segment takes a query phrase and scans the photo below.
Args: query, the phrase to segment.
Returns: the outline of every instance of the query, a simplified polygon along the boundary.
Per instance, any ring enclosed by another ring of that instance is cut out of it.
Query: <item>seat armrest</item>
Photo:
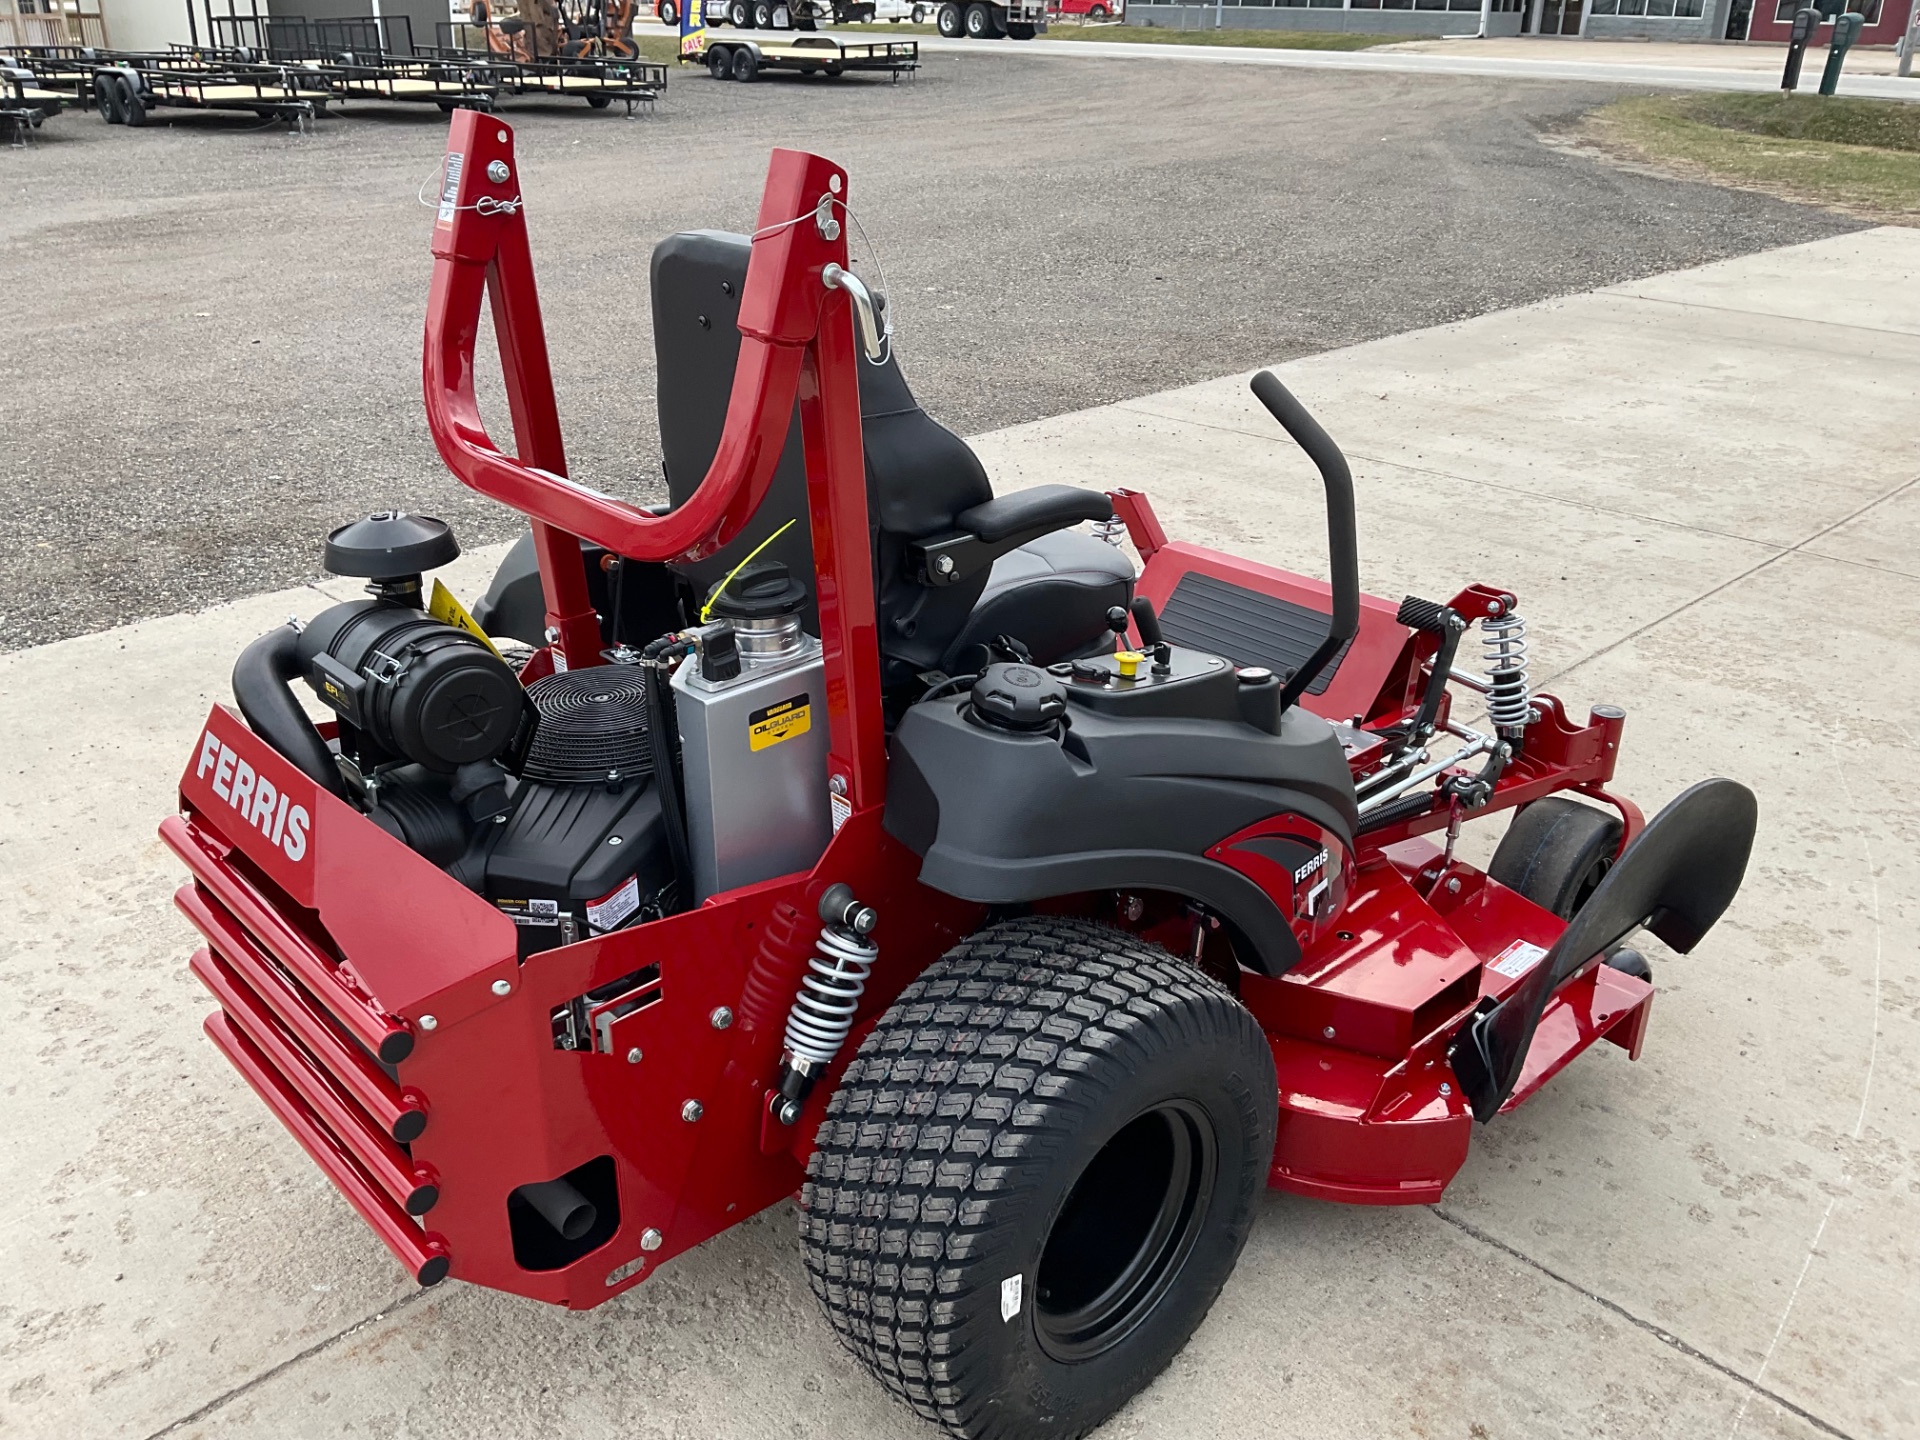
[[[1114,511],[1106,494],[1064,485],[1044,485],[1000,496],[958,514],[955,533],[911,545],[909,563],[922,583],[937,587],[958,583],[990,567],[996,559],[1031,541],[1086,520],[1110,520]]]
[[[955,519],[958,530],[993,544],[1019,533],[1022,537],[1018,543],[1088,520],[1106,520],[1112,518],[1112,503],[1104,493],[1063,485],[1043,485],[999,496],[960,513]]]

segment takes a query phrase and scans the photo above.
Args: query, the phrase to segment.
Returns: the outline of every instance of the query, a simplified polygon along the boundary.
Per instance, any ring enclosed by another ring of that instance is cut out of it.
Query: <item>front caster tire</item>
[[[962,1440],[1027,1440],[1079,1436],[1112,1414],[1167,1366],[1207,1313],[1242,1250],[1272,1158],[1278,1096],[1270,1047],[1254,1018],[1216,982],[1157,948],[1086,921],[1039,916],[991,925],[929,967],[870,1032],[831,1099],[801,1197],[800,1230],[811,1285],[842,1340],[888,1390]]]
[[[1624,826],[1619,815],[1560,796],[1549,796],[1522,807],[1514,816],[1486,871],[1493,879],[1564,920],[1570,919],[1593,893],[1615,860]]]

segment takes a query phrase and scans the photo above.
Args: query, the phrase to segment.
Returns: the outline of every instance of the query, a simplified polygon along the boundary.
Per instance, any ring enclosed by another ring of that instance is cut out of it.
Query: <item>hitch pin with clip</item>
[[[850,271],[836,264],[827,264],[822,271],[822,280],[828,288],[845,290],[852,301],[862,350],[870,363],[881,364],[886,360],[886,341],[891,333],[890,322],[883,322],[880,317],[882,306],[862,280]]]

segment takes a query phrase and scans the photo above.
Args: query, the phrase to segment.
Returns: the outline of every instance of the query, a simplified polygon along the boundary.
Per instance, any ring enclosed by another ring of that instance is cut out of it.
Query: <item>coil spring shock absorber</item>
[[[1480,620],[1488,686],[1487,701],[1488,716],[1500,737],[1511,742],[1517,751],[1532,717],[1527,665],[1528,649],[1525,620],[1513,612],[1513,598],[1504,596]]]
[[[1096,537],[1117,548],[1129,537],[1125,521],[1115,514],[1106,519],[1092,522],[1092,532]]]
[[[815,1081],[833,1061],[852,1028],[855,1014],[879,950],[867,938],[877,922],[877,912],[857,900],[848,886],[836,883],[823,894],[818,910],[823,926],[788,1016],[778,1081],[769,1103],[773,1117],[782,1125],[794,1124]]]

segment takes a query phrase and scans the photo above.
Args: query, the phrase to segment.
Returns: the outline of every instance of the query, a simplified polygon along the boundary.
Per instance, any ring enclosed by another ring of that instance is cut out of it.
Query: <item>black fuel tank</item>
[[[988,904],[1018,903],[1089,890],[1135,887],[1177,892],[1217,910],[1247,937],[1265,973],[1282,974],[1300,955],[1287,919],[1258,886],[1237,871],[1204,857],[1208,847],[1277,813],[1297,813],[1350,843],[1357,824],[1355,795],[1342,746],[1329,723],[1297,707],[1284,714],[1277,735],[1237,719],[1139,713],[1073,702],[1065,723],[1046,731],[1011,731],[976,713],[969,697],[926,701],[909,708],[891,741],[886,830],[922,857],[922,883],[957,897]]]

